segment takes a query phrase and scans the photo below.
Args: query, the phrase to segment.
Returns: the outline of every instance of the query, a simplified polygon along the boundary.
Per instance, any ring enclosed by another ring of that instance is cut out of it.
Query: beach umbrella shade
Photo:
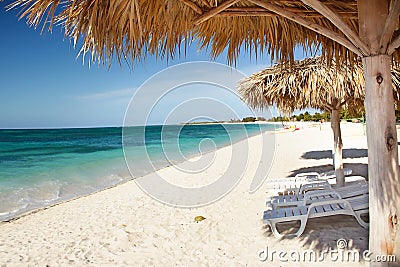
[[[392,254],[400,258],[400,225],[397,219],[400,215],[400,198],[397,136],[395,122],[390,66],[392,62],[399,62],[400,33],[399,28],[400,0],[240,0],[89,0],[18,0],[9,7],[21,6],[21,16],[26,17],[29,23],[36,26],[51,27],[60,24],[75,43],[82,37],[82,53],[89,52],[94,60],[105,62],[114,57],[121,59],[130,58],[134,59],[141,58],[146,54],[155,54],[167,58],[178,54],[195,39],[201,47],[209,49],[211,56],[216,56],[226,51],[229,63],[235,62],[240,52],[270,53],[274,57],[284,60],[294,60],[294,48],[301,46],[308,51],[318,49],[328,61],[335,57],[337,62],[354,62],[361,58],[364,68],[364,75],[366,83],[366,96],[365,101],[369,155],[370,213],[370,250],[376,254]]]
[[[254,108],[265,109],[274,104],[281,112],[290,113],[297,109],[313,108],[329,112],[331,115],[331,126],[333,131],[334,141],[333,152],[334,166],[338,187],[344,186],[344,177],[342,155],[342,141],[340,125],[340,112],[343,107],[354,114],[363,110],[365,95],[363,71],[362,64],[358,63],[352,65],[346,64],[336,64],[334,60],[328,63],[323,57],[316,57],[292,62],[282,62],[258,72],[257,72],[239,82],[238,90],[244,102]],[[399,96],[397,89],[400,85],[399,81],[400,75],[398,70],[392,69],[394,99],[398,102]]]

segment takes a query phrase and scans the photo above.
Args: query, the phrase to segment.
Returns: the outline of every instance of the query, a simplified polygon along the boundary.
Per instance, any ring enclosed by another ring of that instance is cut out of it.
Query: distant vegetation
[[[242,119],[242,122],[255,122],[256,120],[256,118],[254,117],[246,117]]]
[[[252,122],[261,121],[265,121],[267,120],[263,117],[256,117],[258,118],[254,117],[246,117],[244,118],[243,118],[241,122]]]
[[[205,122],[199,121],[195,122],[191,122],[185,123],[183,124],[202,124],[219,123],[233,123],[248,122],[265,121],[267,121],[267,119],[263,117],[246,117],[241,120],[239,119],[232,119],[229,121],[221,121],[209,122],[211,121]]]
[[[294,115],[289,117],[285,116],[280,116],[269,119],[270,122],[291,121],[313,121],[318,122],[322,120],[329,121],[330,121],[330,113],[328,112],[319,113],[317,112],[314,114],[310,114],[309,112],[305,112],[298,115]],[[363,114],[362,113],[358,114],[356,114],[352,116],[348,110],[342,110],[340,114],[340,119],[344,120],[348,120],[362,118]]]
[[[197,122],[183,123],[186,124],[197,124],[220,123],[233,123],[248,122],[267,121],[271,122],[294,121],[311,121],[318,122],[322,120],[330,121],[330,113],[326,112],[310,114],[307,110],[305,113],[301,113],[297,115],[293,115],[288,117],[286,116],[282,116],[274,117],[268,120],[263,117],[246,117],[242,119],[232,119],[228,121],[204,122],[199,121]],[[343,120],[355,120],[353,119],[363,120],[365,115],[364,113],[360,113],[353,115],[347,110],[342,110],[340,114],[340,119]],[[400,120],[400,110],[395,110],[396,117],[399,122]]]
[[[232,119],[228,122],[231,123],[248,122],[264,121],[268,121],[263,117],[246,117],[241,120],[239,119]]]

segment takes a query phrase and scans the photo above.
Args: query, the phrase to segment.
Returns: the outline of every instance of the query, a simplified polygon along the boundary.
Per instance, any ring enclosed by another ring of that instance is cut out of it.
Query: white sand
[[[86,264],[90,265],[169,266],[175,265],[194,266],[245,266],[297,266],[298,262],[280,262],[275,255],[274,263],[269,260],[261,262],[256,255],[267,246],[269,250],[302,251],[313,248],[318,252],[329,248],[336,249],[336,241],[341,238],[345,238],[349,245],[349,249],[365,250],[368,246],[368,231],[364,229],[351,217],[339,216],[310,220],[302,237],[277,240],[261,221],[267,195],[265,185],[253,194],[248,194],[249,186],[257,166],[261,147],[262,135],[249,138],[250,158],[242,180],[230,193],[220,200],[210,205],[198,208],[185,209],[170,207],[151,198],[140,190],[135,182],[129,182],[110,189],[29,214],[13,221],[0,224],[0,263],[9,266],[31,265],[50,266],[71,264],[79,266]],[[274,178],[290,176],[294,171],[329,170],[331,162],[326,156],[332,146],[332,136],[329,123],[321,127],[303,128],[298,131],[276,134],[276,152],[274,162],[268,177]],[[159,173],[174,182],[186,186],[195,186],[212,183],[215,176],[225,172],[232,147],[227,147],[217,151],[213,157],[213,164],[203,172],[186,176],[170,166]],[[343,124],[343,137],[344,147],[352,158],[344,158],[345,166],[352,168],[356,175],[366,175],[367,158],[365,157],[366,141],[361,124]],[[195,224],[194,219],[198,214],[207,218],[203,221]],[[319,266],[326,266],[326,262],[315,264]],[[303,154],[312,158],[306,159],[302,158]],[[359,262],[348,265],[360,266]],[[339,267],[345,264],[339,260]],[[302,266],[310,266],[305,261]],[[239,174],[244,170],[236,170]]]

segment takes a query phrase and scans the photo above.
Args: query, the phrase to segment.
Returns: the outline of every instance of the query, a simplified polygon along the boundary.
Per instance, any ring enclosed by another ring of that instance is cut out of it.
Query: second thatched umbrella
[[[284,112],[292,112],[296,109],[313,108],[328,111],[331,115],[331,125],[334,137],[334,146],[333,151],[335,172],[338,186],[344,186],[344,178],[342,156],[342,141],[340,125],[340,112],[342,108],[348,109],[352,112],[360,111],[364,105],[365,91],[363,85],[365,84],[361,64],[355,64],[351,67],[344,64],[336,65],[335,62],[328,64],[320,57],[313,58],[296,61],[289,66],[288,63],[283,62],[254,74],[240,82],[239,87],[239,92],[245,102],[254,108],[258,108],[263,109],[270,105],[276,105],[278,109]],[[393,83],[399,85],[399,73],[392,70]],[[399,99],[396,89],[395,92],[395,100]]]

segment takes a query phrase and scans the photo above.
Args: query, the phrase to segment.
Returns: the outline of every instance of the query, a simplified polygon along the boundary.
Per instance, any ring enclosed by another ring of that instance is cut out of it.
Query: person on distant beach
[[[322,124],[325,123],[325,119],[321,119],[320,122],[320,131],[322,131]]]

